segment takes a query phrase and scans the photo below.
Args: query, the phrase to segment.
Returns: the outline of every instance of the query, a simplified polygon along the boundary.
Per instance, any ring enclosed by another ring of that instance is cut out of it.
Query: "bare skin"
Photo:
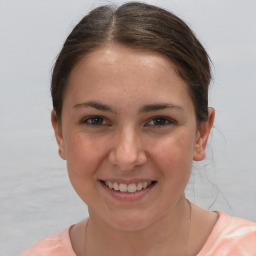
[[[59,147],[60,156],[67,161],[70,181],[77,193],[88,206],[90,218],[85,232],[86,221],[76,224],[70,231],[71,242],[77,256],[88,255],[153,256],[193,256],[200,250],[207,239],[217,219],[217,215],[192,205],[192,218],[190,223],[190,207],[184,195],[184,191],[189,179],[193,161],[200,161],[204,159],[207,140],[214,121],[214,110],[209,108],[207,121],[201,124],[197,124],[194,106],[186,84],[178,74],[175,65],[160,53],[130,49],[117,45],[110,45],[97,49],[84,57],[72,71],[67,89],[64,95],[61,124],[57,122],[53,111],[52,122]],[[138,189],[133,192],[121,192],[109,187],[108,182],[136,186],[143,181],[149,182],[149,186],[144,190]]]
[[[171,235],[167,236],[163,241],[153,232],[151,237],[145,237],[144,232],[141,232],[141,237],[138,236],[132,233],[127,237],[119,234],[111,239],[105,234],[99,235],[95,240],[89,233],[87,229],[86,231],[87,220],[81,221],[73,226],[70,231],[70,236],[74,252],[79,256],[90,255],[104,256],[106,251],[113,255],[120,255],[124,256],[135,255],[142,255],[141,252],[132,250],[136,248],[136,242],[139,241],[139,245],[146,244],[146,250],[143,248],[143,255],[147,256],[156,255],[162,256],[173,255],[180,255],[193,256],[199,253],[211,233],[214,226],[218,218],[217,213],[208,211],[199,207],[196,205],[191,203],[192,209],[192,217],[190,227],[187,252],[182,251],[185,254],[180,254],[173,248],[173,244],[179,243],[176,250],[185,249],[183,236],[183,241],[176,241],[175,236]],[[169,244],[165,249],[164,244]],[[96,248],[102,250],[100,251],[94,249]],[[149,232],[145,230],[146,235]],[[157,244],[152,240],[156,240]]]

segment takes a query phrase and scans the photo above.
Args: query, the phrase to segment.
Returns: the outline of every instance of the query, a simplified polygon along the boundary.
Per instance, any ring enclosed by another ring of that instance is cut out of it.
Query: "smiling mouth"
[[[112,182],[108,181],[100,180],[101,183],[108,188],[113,190],[125,193],[134,193],[138,191],[144,190],[156,184],[156,181],[146,181],[135,183],[126,184],[122,183]]]

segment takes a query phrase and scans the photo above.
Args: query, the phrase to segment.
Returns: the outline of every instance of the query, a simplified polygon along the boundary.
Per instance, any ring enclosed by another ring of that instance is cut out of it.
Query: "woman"
[[[207,140],[214,121],[214,110],[208,107],[208,88],[211,77],[208,54],[186,24],[173,14],[154,6],[134,2],[119,7],[103,6],[96,9],[82,19],[68,37],[56,61],[52,77],[52,93],[53,103],[52,122],[59,148],[59,154],[67,163],[70,180],[77,193],[88,206],[89,218],[68,228],[62,232],[40,241],[19,255],[96,255],[173,255],[177,256],[208,255],[256,255],[256,224],[244,220],[233,218],[221,212],[210,212],[191,203],[185,198],[184,191],[189,179],[193,160],[200,161],[204,159]]]

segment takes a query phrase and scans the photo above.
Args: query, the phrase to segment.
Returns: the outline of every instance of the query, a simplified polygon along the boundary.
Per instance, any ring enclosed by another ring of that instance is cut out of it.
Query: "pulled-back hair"
[[[180,19],[173,14],[161,8],[148,4],[135,2],[131,2],[117,7],[110,5],[102,6],[93,10],[76,25],[66,40],[55,64],[52,75],[51,89],[53,104],[53,108],[56,112],[56,118],[60,121],[62,108],[64,91],[67,86],[69,76],[72,70],[82,57],[98,47],[113,43],[132,48],[149,50],[158,52],[165,55],[176,65],[178,72],[182,79],[187,83],[189,92],[194,104],[198,124],[208,119],[208,89],[211,78],[211,74],[208,54],[189,27]]]

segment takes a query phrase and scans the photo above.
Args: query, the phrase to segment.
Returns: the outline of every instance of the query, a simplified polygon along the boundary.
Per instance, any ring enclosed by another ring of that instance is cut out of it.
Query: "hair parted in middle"
[[[66,40],[58,56],[53,69],[51,88],[53,107],[56,113],[56,117],[60,122],[64,94],[65,90],[68,85],[68,79],[71,72],[75,66],[84,56],[98,47],[110,44],[117,44],[136,49],[155,51],[160,53],[167,57],[176,65],[178,73],[188,86],[188,90],[192,98],[198,123],[202,123],[208,119],[208,89],[211,78],[210,64],[208,55],[204,48],[189,27],[179,18],[167,10],[148,4],[136,2],[131,2],[118,7],[111,5],[101,6],[93,10],[76,25]]]

